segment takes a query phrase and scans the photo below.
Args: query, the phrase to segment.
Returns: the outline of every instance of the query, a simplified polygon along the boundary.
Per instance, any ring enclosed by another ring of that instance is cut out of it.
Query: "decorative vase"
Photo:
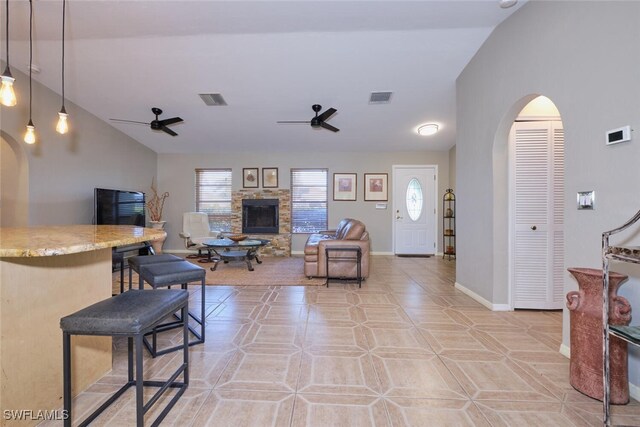
[[[566,295],[567,307],[570,311],[570,346],[571,350],[570,369],[570,384],[577,390],[593,399],[603,400],[603,318],[602,314],[603,306],[602,292],[603,274],[602,270],[586,268],[569,268],[568,271],[577,279],[579,290],[570,292]],[[612,404],[624,404],[629,403],[627,342],[612,336],[610,340],[610,395]],[[613,325],[628,325],[631,319],[631,306],[625,298],[617,295],[618,286],[629,276],[612,272],[609,275],[609,323]]]
[[[151,242],[151,244],[155,254],[162,254],[163,245],[166,239],[166,233],[164,233],[164,236]],[[155,229],[164,229],[166,221],[150,221],[150,228]]]

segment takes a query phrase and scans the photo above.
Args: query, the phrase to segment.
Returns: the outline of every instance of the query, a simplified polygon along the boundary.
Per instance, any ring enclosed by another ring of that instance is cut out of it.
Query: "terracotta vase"
[[[570,383],[575,389],[588,396],[599,400],[603,400],[603,359],[602,286],[603,274],[602,270],[586,268],[569,268],[568,271],[577,279],[579,291],[572,291],[567,294],[567,307],[570,311],[570,344],[571,348],[570,371]],[[615,337],[610,338],[610,395],[612,404],[627,404],[629,400],[627,343]],[[617,296],[618,287],[628,276],[617,273],[609,272],[609,323],[613,325],[628,325],[631,319],[631,306],[624,297]]]

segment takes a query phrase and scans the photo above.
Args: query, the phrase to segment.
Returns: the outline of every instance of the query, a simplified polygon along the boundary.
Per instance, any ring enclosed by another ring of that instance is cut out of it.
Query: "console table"
[[[336,261],[347,262],[351,261],[355,262],[356,268],[356,276],[353,280],[356,280],[361,289],[362,277],[361,271],[362,251],[360,247],[355,245],[353,246],[345,246],[325,247],[326,273],[326,286],[329,287],[329,279],[342,280],[352,280],[351,278],[336,276],[331,276],[330,271],[330,261]],[[353,255],[349,254],[353,252]]]
[[[54,410],[62,407],[62,333],[59,326],[60,318],[111,296],[112,282],[112,247],[156,240],[166,236],[165,231],[131,226],[117,226],[71,225],[34,227],[0,228],[0,365],[2,376],[0,383],[0,413],[4,414],[6,410]],[[111,369],[111,339],[107,337],[82,336],[73,338],[74,370],[73,394],[79,393]],[[7,420],[2,417],[0,425],[34,425],[38,420],[27,421]]]

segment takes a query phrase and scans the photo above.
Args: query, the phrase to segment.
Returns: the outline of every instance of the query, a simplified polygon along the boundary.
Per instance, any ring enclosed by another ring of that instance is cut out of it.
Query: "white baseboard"
[[[640,387],[634,384],[630,383],[629,384],[629,389],[630,397],[636,400],[640,400]]]
[[[560,354],[570,359],[570,347],[562,343],[559,350]]]
[[[455,284],[455,288],[459,290],[489,309],[493,311],[512,311],[511,307],[507,304],[494,304],[472,291],[457,282]]]

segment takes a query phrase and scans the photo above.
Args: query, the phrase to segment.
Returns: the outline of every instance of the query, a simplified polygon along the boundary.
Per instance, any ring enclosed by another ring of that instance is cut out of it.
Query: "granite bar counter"
[[[34,415],[41,411],[50,411],[62,408],[62,333],[59,327],[60,318],[111,296],[112,282],[112,247],[157,240],[167,236],[163,230],[129,226],[87,225],[0,228],[0,415],[7,411],[32,410]],[[111,337],[78,336],[72,340],[73,349],[74,395],[83,390],[111,369]],[[36,425],[40,420],[12,420],[2,416],[0,425]]]

